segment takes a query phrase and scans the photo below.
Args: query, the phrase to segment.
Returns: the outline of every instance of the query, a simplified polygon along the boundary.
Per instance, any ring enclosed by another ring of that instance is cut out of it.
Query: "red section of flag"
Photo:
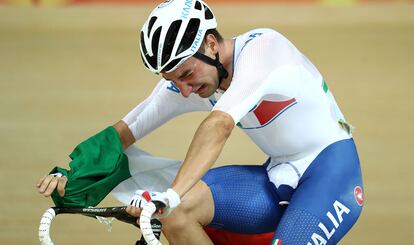
[[[257,108],[253,112],[256,116],[261,126],[265,125],[278,115],[281,112],[289,106],[296,102],[296,98],[292,98],[292,99],[285,101],[280,101],[276,102],[272,101],[267,101],[265,100],[261,102]]]
[[[271,244],[272,239],[274,235],[274,232],[265,233],[259,234],[245,234],[235,233],[219,229],[207,227],[204,228],[208,235],[215,245],[238,245],[267,244]]]

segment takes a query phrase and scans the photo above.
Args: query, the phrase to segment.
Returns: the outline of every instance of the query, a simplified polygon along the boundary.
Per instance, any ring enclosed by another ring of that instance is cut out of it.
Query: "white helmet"
[[[217,27],[217,22],[214,15],[206,3],[201,0],[168,0],[159,5],[154,9],[141,29],[140,46],[142,59],[146,67],[152,72],[156,74],[163,72],[170,72],[174,70],[186,60],[197,52],[203,42],[206,31]]]

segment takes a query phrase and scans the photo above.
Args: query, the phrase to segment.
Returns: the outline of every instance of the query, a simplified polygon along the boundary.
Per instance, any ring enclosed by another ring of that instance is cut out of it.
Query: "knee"
[[[193,224],[197,222],[196,220],[192,220],[192,215],[189,214],[189,210],[181,205],[179,205],[169,216],[161,220],[162,222],[162,229],[165,234],[166,232],[166,235],[180,233],[185,230],[185,229],[189,224]]]
[[[180,205],[178,205],[168,217],[162,220],[163,226],[163,231],[166,233],[170,233],[181,232],[192,227],[199,226],[199,227],[207,225],[211,222],[214,214],[214,204],[212,196],[209,187],[202,183],[199,183],[194,187],[184,196]]]

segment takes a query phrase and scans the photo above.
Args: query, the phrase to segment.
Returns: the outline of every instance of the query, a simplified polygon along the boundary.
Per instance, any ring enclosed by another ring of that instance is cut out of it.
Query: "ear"
[[[218,47],[218,42],[216,38],[213,34],[208,34],[205,39],[206,51],[209,50],[215,55],[218,51],[219,45]]]

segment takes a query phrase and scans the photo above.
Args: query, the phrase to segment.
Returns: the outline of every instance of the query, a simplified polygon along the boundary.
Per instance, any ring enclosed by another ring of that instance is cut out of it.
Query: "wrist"
[[[168,198],[169,204],[168,204],[170,208],[174,208],[178,206],[181,202],[181,199],[178,193],[171,188],[168,188],[166,192],[168,196]]]
[[[131,131],[126,123],[121,120],[122,121],[120,121],[113,125],[113,127],[116,131],[117,132],[123,148],[124,149],[128,148],[131,145],[136,141]]]

